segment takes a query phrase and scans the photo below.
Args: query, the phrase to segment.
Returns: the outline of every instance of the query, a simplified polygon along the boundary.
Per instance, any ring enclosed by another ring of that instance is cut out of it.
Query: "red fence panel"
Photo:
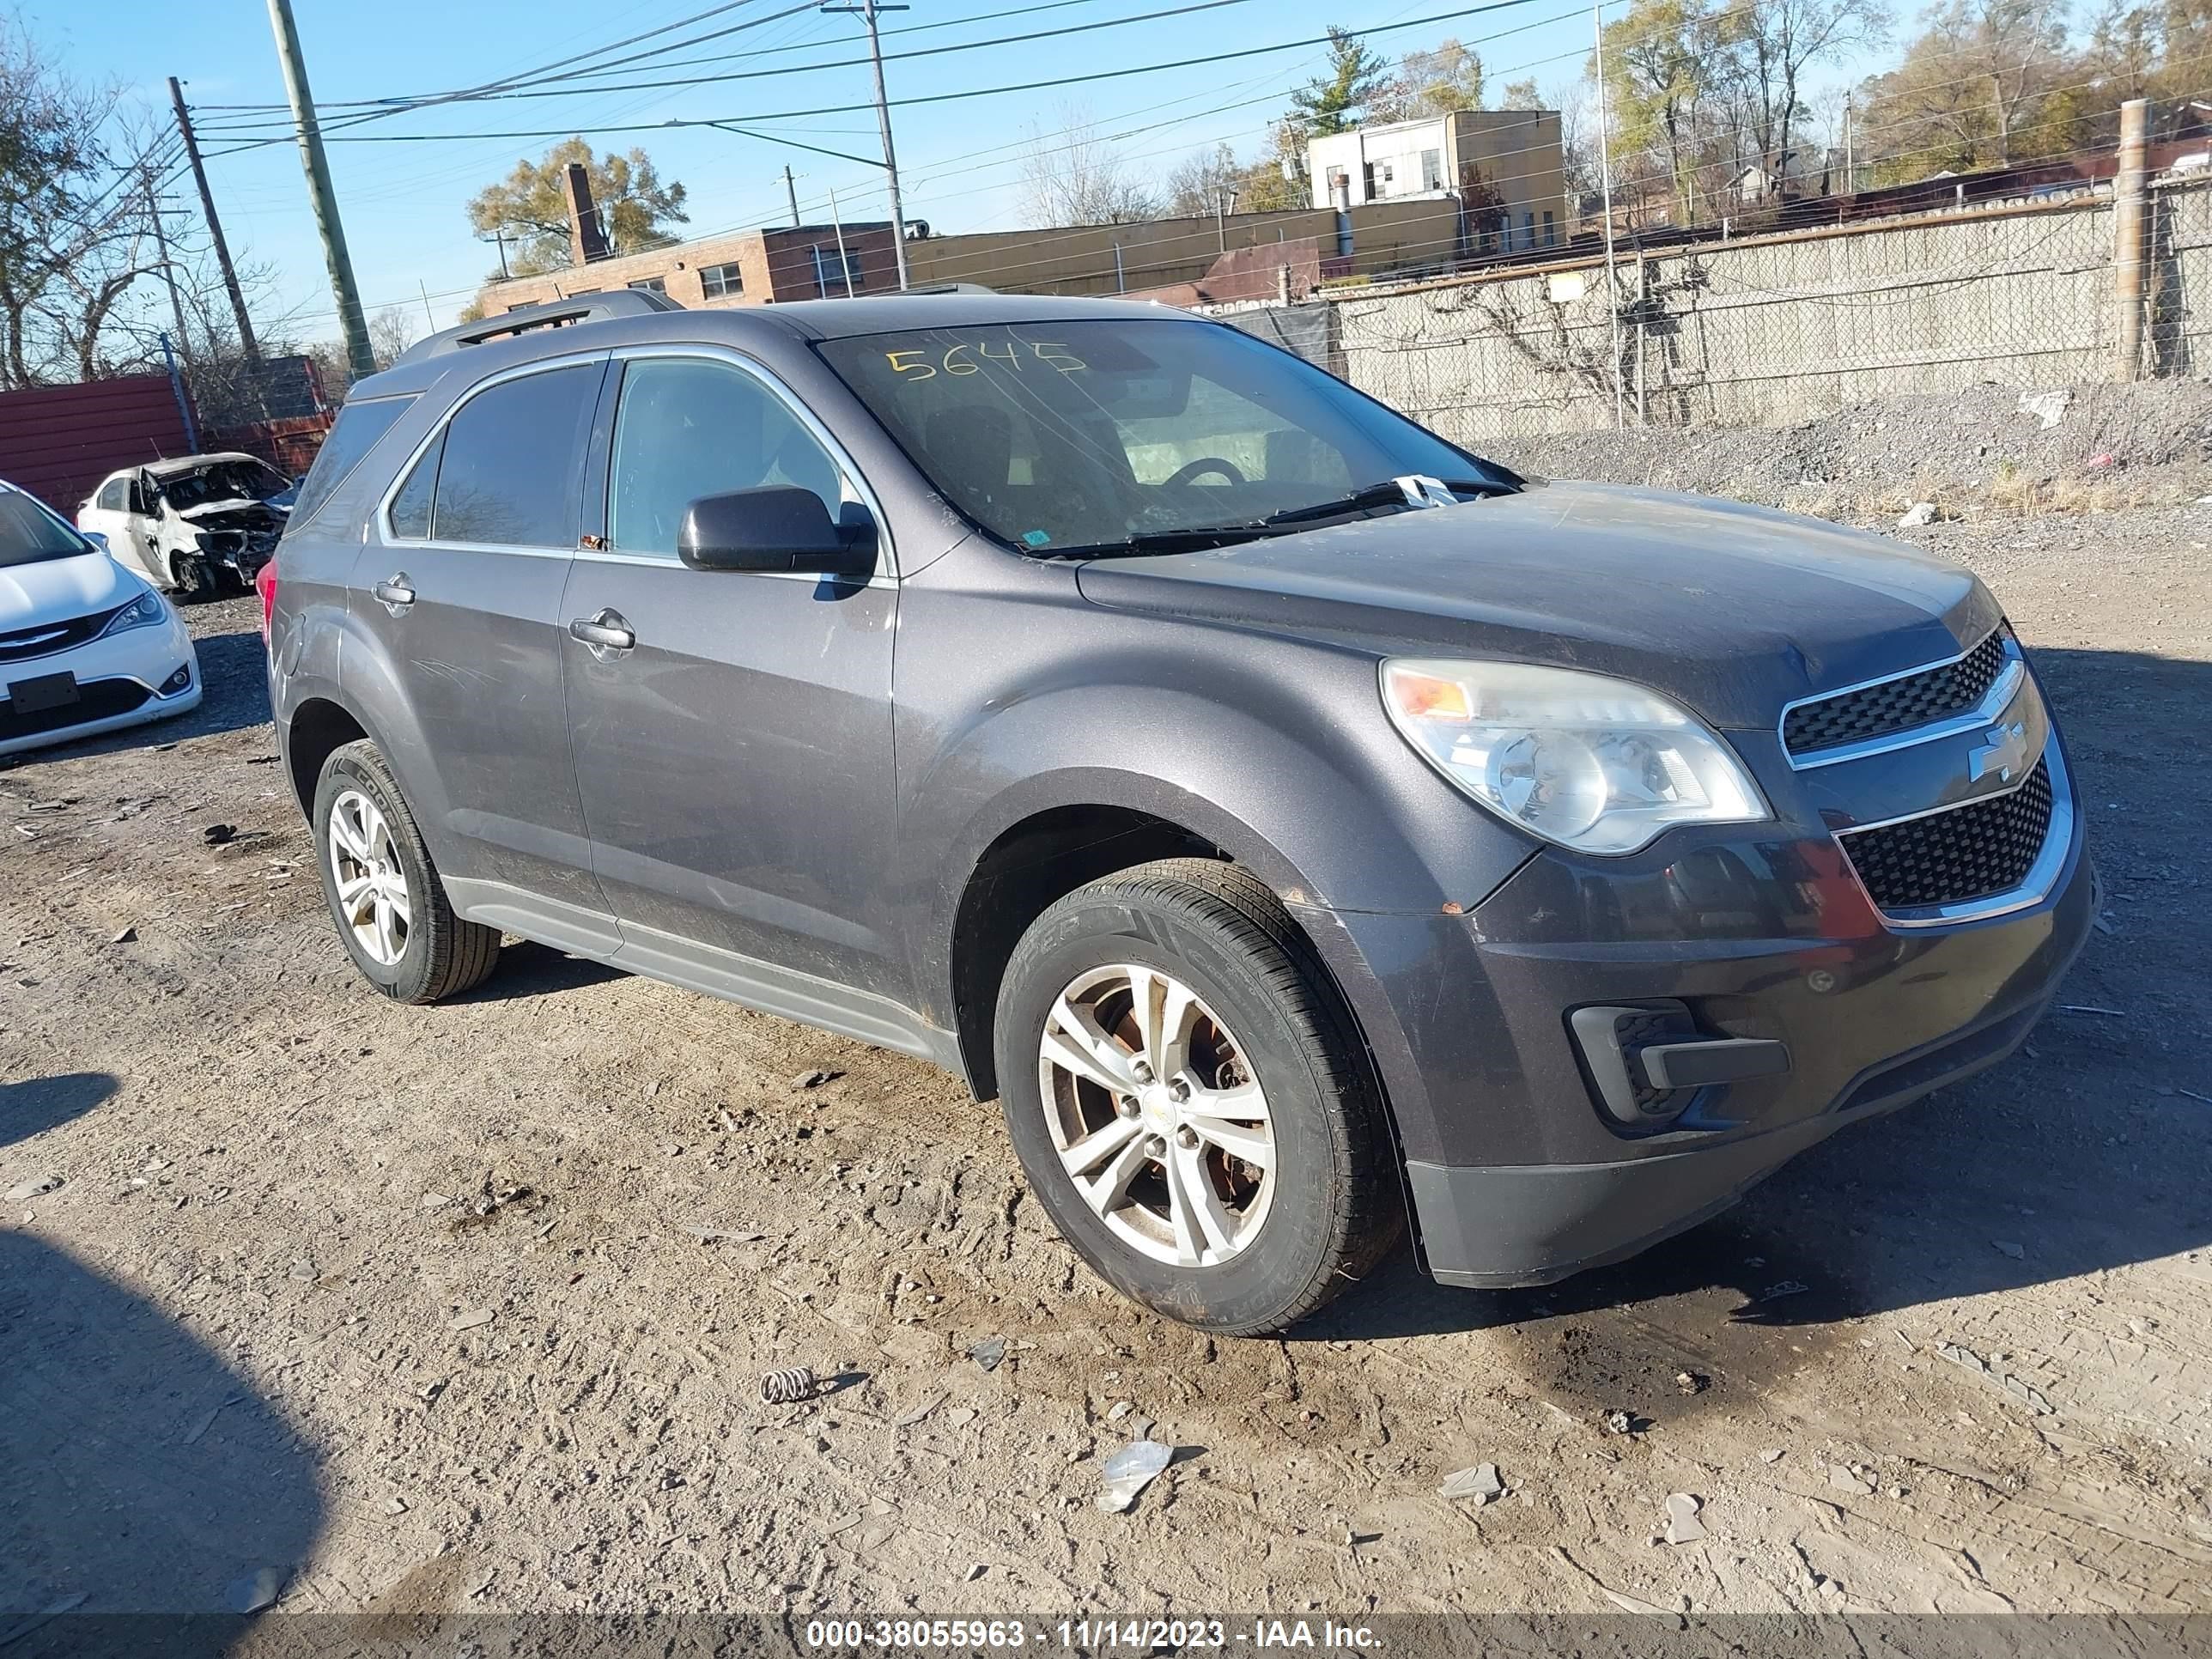
[[[69,519],[105,476],[122,467],[191,453],[183,420],[168,377],[155,374],[0,393],[0,477],[33,494]]]
[[[336,417],[325,414],[259,422],[210,432],[203,438],[209,451],[240,450],[257,456],[295,479],[305,476]]]

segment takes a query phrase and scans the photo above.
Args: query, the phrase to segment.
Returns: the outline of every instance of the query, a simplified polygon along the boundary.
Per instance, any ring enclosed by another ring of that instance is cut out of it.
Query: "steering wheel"
[[[1164,481],[1164,487],[1177,487],[1188,484],[1196,477],[1208,472],[1218,472],[1233,484],[1243,485],[1249,482],[1237,467],[1228,460],[1216,457],[1202,457],[1185,464]]]

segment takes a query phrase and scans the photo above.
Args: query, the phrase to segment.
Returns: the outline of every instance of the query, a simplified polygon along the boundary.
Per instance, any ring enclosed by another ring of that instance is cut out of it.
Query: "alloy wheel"
[[[367,794],[349,789],[333,801],[326,827],[332,873],[340,913],[356,945],[374,961],[386,967],[397,964],[404,954],[411,930],[412,911],[405,872],[385,814]]]
[[[1266,1220],[1273,1194],[1276,1148],[1266,1098],[1240,1043],[1195,991],[1160,969],[1123,963],[1090,969],[1066,986],[1047,1017],[1039,1049],[1040,1091],[1054,1148],[1079,1197],[1119,1239],[1152,1259],[1187,1267],[1218,1267],[1249,1246]]]

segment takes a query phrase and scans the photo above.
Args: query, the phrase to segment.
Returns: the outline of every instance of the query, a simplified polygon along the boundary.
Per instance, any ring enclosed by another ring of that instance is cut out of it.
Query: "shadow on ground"
[[[2201,998],[2201,941],[2212,935],[2212,888],[2202,864],[2203,824],[2212,820],[2212,777],[2172,757],[2193,754],[2212,696],[2212,666],[2135,653],[2039,651],[2035,663],[2066,728],[2094,854],[2106,885],[2106,916],[2025,1048],[1992,1071],[1826,1141],[1789,1165],[1728,1214],[1626,1262],[1540,1290],[1490,1294],[1433,1285],[1403,1256],[1296,1333],[1292,1340],[1344,1340],[1487,1328],[1521,1346],[1523,1368],[1542,1386],[1596,1409],[1697,1409],[1675,1391],[1678,1373],[1722,1367],[1753,1383],[1798,1369],[1823,1347],[1866,1334],[1839,1321],[1954,1298],[1984,1295],[2177,1255],[2212,1244],[2212,1037]]]
[[[73,759],[153,747],[268,723],[271,718],[267,690],[264,647],[258,630],[199,637],[195,640],[204,687],[202,703],[189,713],[83,740],[27,750],[0,758],[0,769],[25,769],[44,762]]]
[[[538,996],[556,994],[622,977],[622,970],[592,959],[571,955],[533,941],[524,940],[507,945],[501,951],[496,971],[481,986],[453,1000],[456,1006],[478,1002],[502,1003]]]
[[[72,1073],[0,1084],[0,1149],[22,1141],[88,1112],[114,1094],[119,1085],[117,1079],[104,1073]]]
[[[0,1641],[15,1653],[44,1651],[41,1642],[81,1643],[95,1614],[210,1614],[188,1648],[219,1652],[229,1632],[235,1586],[269,1568],[283,1581],[307,1558],[324,1516],[316,1462],[297,1428],[209,1347],[146,1303],[28,1232],[0,1235],[0,1468],[6,1469],[9,1498],[0,1525]],[[46,1613],[68,1613],[40,1634],[27,1626]]]

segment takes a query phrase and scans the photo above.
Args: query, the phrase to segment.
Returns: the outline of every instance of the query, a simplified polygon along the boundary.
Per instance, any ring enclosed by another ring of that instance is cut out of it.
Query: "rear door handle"
[[[573,619],[568,627],[572,636],[591,647],[595,655],[627,652],[636,645],[636,636],[621,614],[611,609],[602,609],[592,617]]]
[[[398,616],[416,602],[416,595],[406,574],[403,571],[375,584],[373,590],[374,595],[394,617]]]

